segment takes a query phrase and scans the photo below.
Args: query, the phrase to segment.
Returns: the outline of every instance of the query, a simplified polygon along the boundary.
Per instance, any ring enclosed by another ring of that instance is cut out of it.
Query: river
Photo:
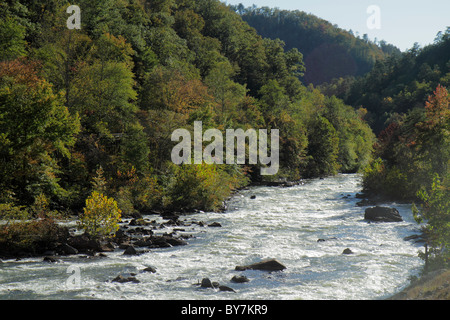
[[[361,191],[359,175],[339,175],[334,177],[311,180],[292,188],[264,187],[254,187],[238,192],[228,202],[228,210],[224,213],[198,213],[183,217],[186,221],[195,220],[220,223],[222,227],[200,227],[196,225],[184,228],[184,233],[193,235],[186,246],[157,249],[152,249],[147,253],[135,256],[124,256],[119,248],[103,257],[88,258],[82,255],[63,257],[56,263],[43,262],[41,258],[0,261],[0,299],[162,299],[166,300],[201,299],[279,300],[290,299],[321,300],[370,300],[387,298],[409,284],[408,277],[418,275],[424,262],[416,256],[422,245],[402,239],[408,236],[419,233],[419,226],[414,222],[409,205],[393,203],[385,204],[397,208],[405,221],[396,223],[369,223],[364,220],[364,207],[357,207],[355,194]],[[253,270],[235,271],[235,266],[257,262],[267,258],[275,258],[287,267],[284,271],[271,273]],[[222,292],[212,289],[202,289],[194,284],[206,277],[232,288],[237,292]],[[118,275],[134,275],[140,283],[119,283],[110,281]],[[237,284],[230,281],[234,275],[244,275],[251,281]],[[148,266],[155,267],[156,273],[141,271]],[[346,255],[341,253],[349,247],[354,254]]]

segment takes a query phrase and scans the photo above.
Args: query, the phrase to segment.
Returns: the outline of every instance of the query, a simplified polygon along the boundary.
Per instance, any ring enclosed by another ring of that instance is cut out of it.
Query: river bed
[[[193,225],[180,231],[193,236],[187,240],[188,246],[152,249],[147,253],[135,256],[123,256],[123,250],[117,249],[103,257],[88,257],[81,255],[63,257],[56,263],[43,262],[41,258],[0,261],[0,299],[101,299],[204,300],[208,299],[271,300],[297,299],[314,300],[363,300],[384,299],[396,293],[409,284],[409,277],[418,275],[424,263],[417,255],[422,246],[412,241],[404,241],[405,237],[420,233],[420,229],[412,217],[410,205],[393,203],[385,204],[398,209],[404,221],[396,223],[369,223],[364,220],[364,207],[355,206],[359,200],[354,196],[360,191],[361,176],[352,174],[306,181],[300,185],[288,188],[270,187],[254,187],[238,192],[228,202],[228,210],[224,213],[196,213],[179,219],[203,221],[207,224],[217,221],[222,227],[201,227]],[[235,271],[235,266],[257,262],[267,258],[274,258],[287,267],[284,271],[271,273],[253,270]],[[194,284],[206,277],[232,288],[236,292],[223,292],[213,289],[203,289]],[[135,276],[139,283],[119,283],[110,281],[120,274]],[[245,275],[250,281],[246,283],[232,283],[231,278],[236,275]],[[155,273],[141,271],[150,265],[156,269]],[[345,255],[341,252],[348,247],[354,254]],[[147,219],[158,219],[149,215]]]

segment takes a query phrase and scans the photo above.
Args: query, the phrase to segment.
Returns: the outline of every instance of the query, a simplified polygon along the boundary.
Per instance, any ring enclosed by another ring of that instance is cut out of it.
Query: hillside
[[[391,55],[400,55],[400,50],[394,46],[390,45],[383,41],[377,44],[369,40],[366,34],[361,38],[350,31],[344,30],[319,17],[298,10],[292,11],[265,7],[259,8],[255,6],[246,8],[241,5],[232,7],[249,25],[253,27],[264,37],[275,39],[280,39],[285,42],[287,49],[297,48],[304,56],[306,71],[303,79],[306,84],[318,85],[336,78],[351,76],[362,76],[371,70],[377,60],[383,59]]]
[[[1,126],[0,203],[6,204],[5,215],[39,203],[47,208],[80,212],[88,198],[98,191],[117,201],[119,209],[126,215],[154,210],[187,211],[197,209],[219,211],[231,191],[252,181],[290,179],[324,176],[340,172],[355,172],[370,161],[374,136],[369,127],[355,110],[338,99],[326,97],[319,90],[305,87],[297,78],[304,72],[303,55],[296,49],[287,50],[280,41],[263,38],[237,14],[219,0],[157,0],[82,0],[78,2],[78,18],[67,12],[69,5],[65,0],[49,0],[43,3],[13,0],[0,5],[0,33],[0,122]],[[191,149],[183,148],[184,165],[173,162],[174,149],[177,144],[173,136],[177,129],[187,130],[189,136],[199,122],[205,129],[215,129],[223,135],[226,129],[279,130],[279,154],[270,161],[250,161],[248,154],[243,161],[228,163],[218,157],[220,149],[204,143],[202,147],[216,157],[213,162],[193,165]],[[273,175],[263,176],[260,171],[270,164],[276,169]],[[68,28],[76,19],[80,20],[79,28]]]
[[[338,85],[327,93],[332,93],[342,98],[349,104],[355,106],[364,106],[369,112],[368,118],[374,130],[378,133],[391,123],[396,121],[399,115],[407,113],[415,108],[423,109],[426,100],[439,84],[448,87],[450,83],[450,28],[444,32],[440,32],[434,43],[423,48],[415,46],[401,56],[378,61],[374,67],[368,74],[352,83],[347,85],[347,89],[340,90]]]

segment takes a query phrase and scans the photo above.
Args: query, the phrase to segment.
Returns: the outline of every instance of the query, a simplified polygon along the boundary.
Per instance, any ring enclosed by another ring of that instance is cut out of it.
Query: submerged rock
[[[251,281],[245,276],[233,276],[231,280],[231,282],[238,283],[245,283]]]
[[[209,223],[208,227],[222,227],[222,225],[221,224],[217,222],[214,222],[210,224]]]
[[[47,256],[43,258],[43,262],[47,262],[54,263],[59,262],[59,261],[56,257],[52,256]]]
[[[253,270],[274,271],[281,271],[285,269],[286,269],[286,267],[275,259],[268,259],[260,262],[244,266],[236,266],[235,269],[237,271]]]
[[[129,282],[136,283],[140,283],[140,282],[137,278],[133,276],[125,277],[121,275],[119,275],[110,282],[126,283]]]

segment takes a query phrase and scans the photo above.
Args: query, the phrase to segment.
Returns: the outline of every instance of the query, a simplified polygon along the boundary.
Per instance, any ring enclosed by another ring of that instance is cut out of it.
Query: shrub
[[[23,206],[17,206],[11,203],[1,203],[0,206],[0,220],[6,221],[6,223],[9,223],[15,220],[26,220],[31,218],[31,215],[29,211]]]
[[[248,181],[238,167],[233,171],[234,166],[227,166],[228,168],[218,165],[210,165],[206,164],[196,165],[186,165],[178,166],[171,164],[169,167],[170,171],[169,175],[170,177],[164,190],[163,205],[168,209],[181,209],[188,210],[199,209],[209,211],[221,209],[224,200],[229,197],[234,189],[243,185]]]
[[[419,223],[426,222],[422,229],[427,238],[427,243],[430,247],[428,253],[420,255],[427,263],[431,261],[427,258],[431,258],[436,266],[447,267],[450,262],[450,254],[449,250],[450,244],[450,188],[448,180],[441,181],[439,175],[435,174],[430,190],[421,189],[417,195],[422,204],[420,210],[414,204],[412,208],[415,220]],[[428,264],[426,267],[430,267]]]
[[[109,198],[96,191],[93,191],[90,197],[86,201],[86,205],[83,213],[80,218],[79,224],[89,236],[96,238],[108,236],[118,230],[119,226],[118,224],[121,219],[121,211],[118,207],[117,203],[113,198]]]
[[[364,192],[372,194],[384,193],[383,192],[386,176],[385,167],[382,159],[378,158],[369,165],[364,169],[363,188]]]
[[[52,218],[47,218],[28,221],[17,221],[9,223],[0,227],[0,256],[16,256],[19,254],[32,254],[30,255],[40,254],[48,250],[52,250],[62,241],[68,236],[68,232],[67,228],[59,226]]]

